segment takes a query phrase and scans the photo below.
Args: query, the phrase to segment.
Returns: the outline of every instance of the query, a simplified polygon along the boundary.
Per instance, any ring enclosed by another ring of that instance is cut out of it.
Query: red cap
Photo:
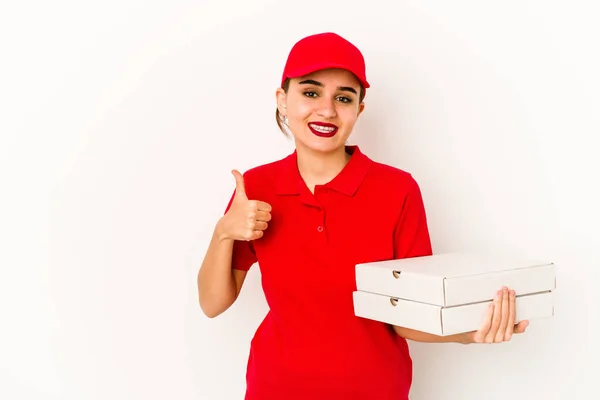
[[[327,32],[313,35],[303,38],[294,45],[289,54],[284,70],[281,83],[282,87],[287,78],[295,78],[306,75],[319,70],[330,68],[338,68],[347,70],[355,75],[365,89],[370,87],[366,77],[366,70],[364,58],[362,54],[358,48],[347,40],[334,33]]]

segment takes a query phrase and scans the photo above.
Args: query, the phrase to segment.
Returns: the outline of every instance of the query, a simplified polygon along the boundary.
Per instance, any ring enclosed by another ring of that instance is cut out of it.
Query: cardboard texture
[[[555,267],[553,263],[477,254],[446,253],[438,255],[360,264],[356,265],[356,276],[357,290],[353,295],[355,315],[442,336],[476,330],[480,327],[486,308],[499,288],[506,286],[516,291],[516,321],[552,317],[554,313],[553,292],[556,286]]]

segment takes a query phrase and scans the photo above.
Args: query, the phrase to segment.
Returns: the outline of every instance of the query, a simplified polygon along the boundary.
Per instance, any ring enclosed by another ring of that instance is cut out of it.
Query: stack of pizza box
[[[441,336],[479,330],[481,326],[487,307],[501,287],[508,287],[516,292],[515,306],[516,310],[515,322],[553,317],[554,313],[554,293],[556,286],[556,268],[553,262],[537,261],[496,255],[463,253],[447,253],[428,256],[365,263],[356,265],[356,290],[353,294],[354,310],[356,316],[383,322]]]

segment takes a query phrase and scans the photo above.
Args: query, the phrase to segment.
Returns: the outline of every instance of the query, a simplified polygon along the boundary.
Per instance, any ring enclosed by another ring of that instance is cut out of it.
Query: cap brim
[[[288,72],[287,77],[291,79],[296,78],[302,77],[320,70],[336,68],[343,69],[348,71],[355,75],[361,84],[365,89],[371,87],[367,80],[358,76],[355,72],[350,69],[345,65],[338,64],[334,63],[320,63],[318,64],[314,64],[309,67],[299,68],[295,70]]]

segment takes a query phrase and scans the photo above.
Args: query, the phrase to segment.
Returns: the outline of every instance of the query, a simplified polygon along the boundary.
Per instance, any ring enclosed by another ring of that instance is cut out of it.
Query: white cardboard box
[[[553,263],[515,259],[504,257],[474,254],[448,253],[429,256],[360,264],[356,265],[356,278],[357,290],[391,296],[446,307],[490,300],[501,286],[507,286],[514,290],[518,296],[552,290],[555,288],[555,267]]]
[[[448,253],[438,255],[360,264],[356,265],[356,276],[357,290],[353,295],[355,315],[442,336],[475,330],[480,327],[487,306],[500,287],[506,286],[516,291],[516,321],[552,317],[554,313],[553,291],[556,286],[555,267],[553,263],[532,261],[512,258],[473,254]]]
[[[443,307],[360,291],[355,291],[353,295],[355,312],[356,316],[383,322],[441,336],[445,336],[465,332],[474,331],[480,328],[485,314],[485,308],[491,301],[482,302],[459,306]],[[553,317],[554,313],[553,292],[548,291],[536,294],[519,296],[516,300],[516,321]]]

